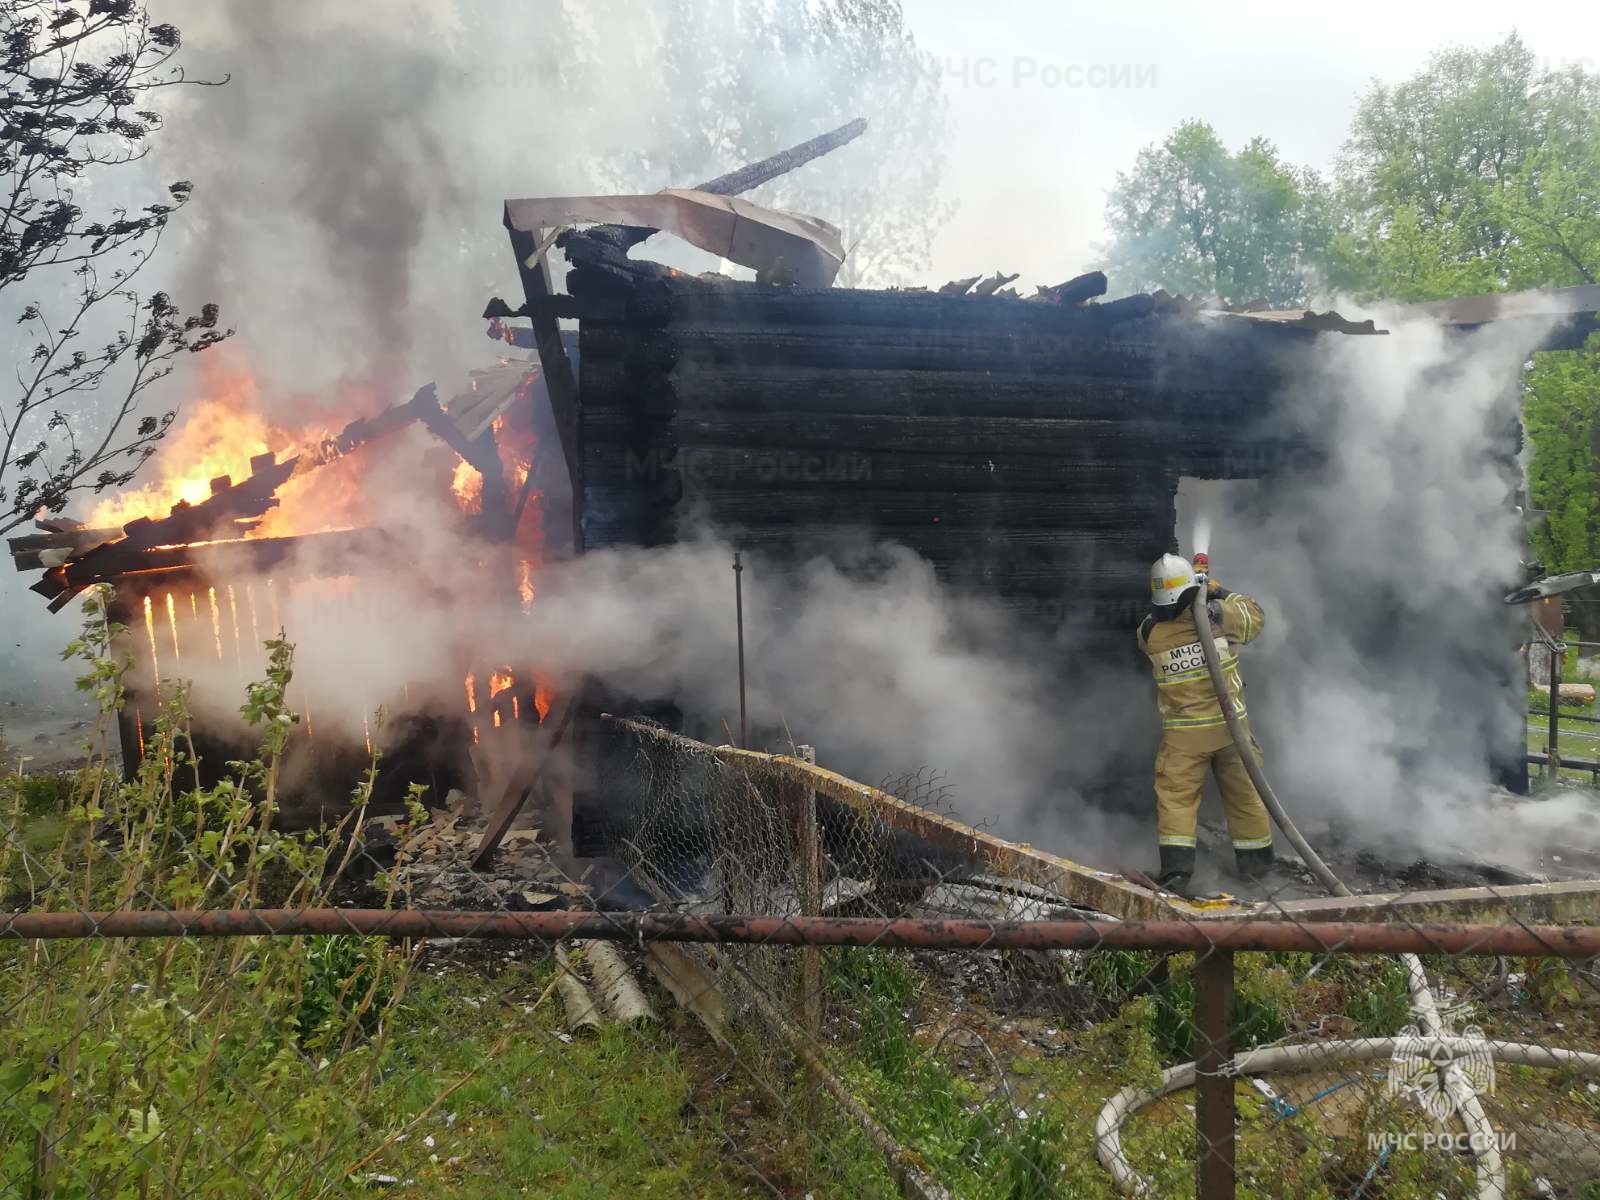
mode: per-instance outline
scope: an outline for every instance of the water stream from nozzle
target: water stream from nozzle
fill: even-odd
[[[1196,517],[1193,530],[1192,545],[1195,554],[1208,554],[1211,531],[1211,518],[1209,513],[1201,512]]]

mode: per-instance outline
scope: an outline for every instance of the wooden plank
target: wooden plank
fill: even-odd
[[[488,823],[472,860],[473,870],[484,870],[529,797],[544,788],[543,777],[566,733],[576,707],[577,692],[565,698],[551,733],[540,742],[507,778],[497,810]]]
[[[692,186],[693,190],[728,196],[738,195],[790,172],[851,142],[866,130],[868,123],[865,118],[857,117],[841,126],[758,161]]]
[[[1600,920],[1600,879],[1535,884],[1480,887],[1266,902],[1201,914],[1243,920],[1266,918],[1314,921],[1335,921],[1431,923],[1494,923],[1515,920],[1554,924],[1581,924]]]

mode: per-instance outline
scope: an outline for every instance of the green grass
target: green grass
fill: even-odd
[[[29,906],[30,897],[43,890],[51,870],[51,860],[66,830],[66,821],[62,816],[52,814],[21,819],[15,829],[0,828],[0,841],[15,837],[15,844],[20,853],[9,856],[4,876],[0,881],[0,900],[7,907]]]
[[[397,1010],[385,1068],[391,1080],[376,1090],[367,1108],[389,1133],[399,1133],[452,1085],[462,1084],[365,1170],[415,1180],[422,1193],[471,1198],[527,1196],[585,1198],[608,1195],[735,1197],[765,1193],[730,1168],[719,1108],[690,1102],[691,1079],[670,1033],[609,1026],[593,1039],[568,1038],[563,1029],[561,1005],[554,995],[528,1013],[550,976],[553,966],[548,959],[487,981],[469,972],[419,980]]]

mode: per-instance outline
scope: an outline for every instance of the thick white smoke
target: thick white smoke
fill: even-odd
[[[1512,507],[1518,464],[1507,459],[1524,364],[1549,327],[1539,322],[1490,324],[1471,336],[1452,335],[1429,323],[1387,321],[1389,337],[1323,337],[1313,362],[1284,399],[1292,416],[1328,440],[1328,462],[1290,461],[1281,478],[1262,485],[1198,486],[1187,501],[1212,524],[1213,573],[1220,581],[1258,597],[1267,611],[1267,633],[1244,657],[1251,719],[1264,744],[1274,785],[1313,842],[1326,835],[1395,853],[1480,855],[1506,861],[1506,820],[1487,800],[1494,784],[1485,760],[1495,752],[1514,760],[1523,753],[1516,648],[1522,629],[1497,599],[1514,580],[1524,536]]]

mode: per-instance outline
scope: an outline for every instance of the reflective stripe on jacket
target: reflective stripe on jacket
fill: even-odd
[[[1138,646],[1150,659],[1157,688],[1157,700],[1164,730],[1170,734],[1194,731],[1201,741],[1226,741],[1226,723],[1213,689],[1191,609],[1185,609],[1171,621],[1157,621],[1152,614],[1139,626]],[[1247,716],[1235,647],[1250,642],[1260,633],[1264,623],[1263,611],[1253,599],[1238,593],[1226,593],[1208,602],[1218,655],[1237,714]]]

